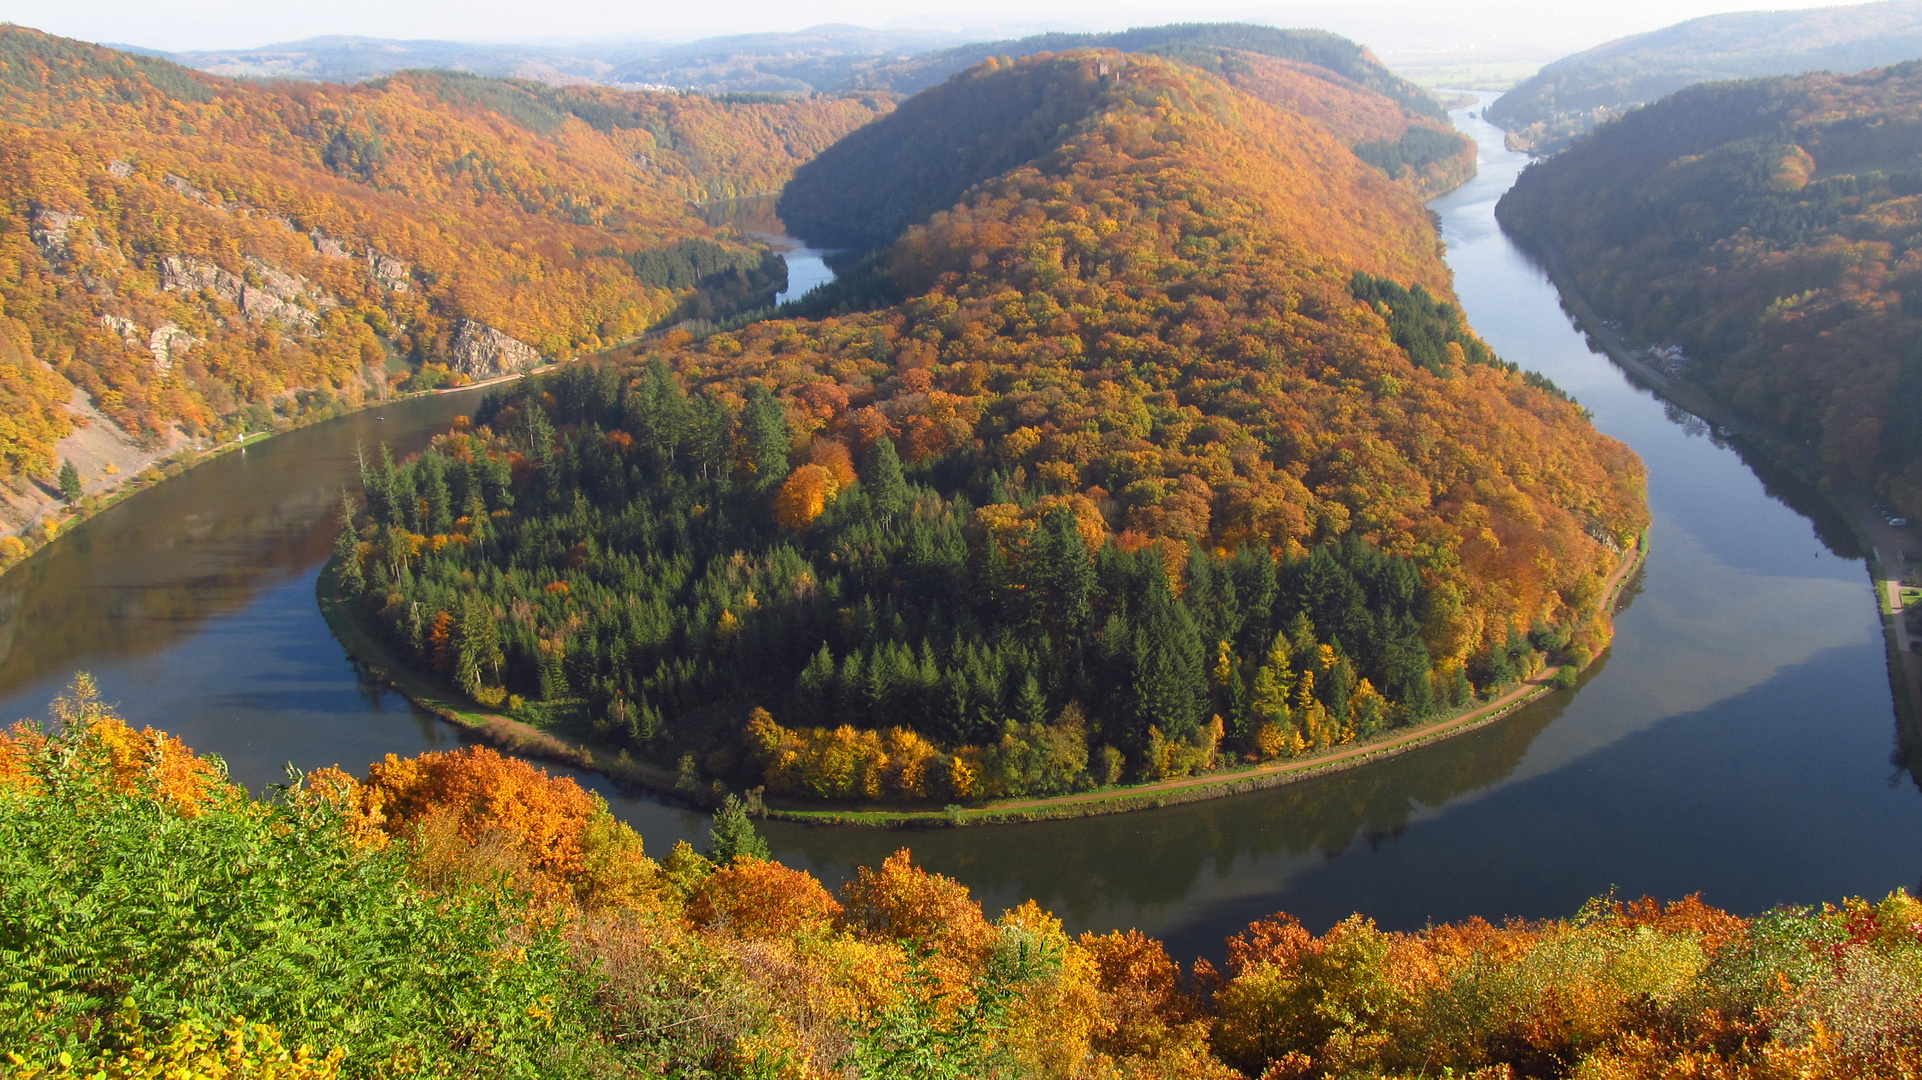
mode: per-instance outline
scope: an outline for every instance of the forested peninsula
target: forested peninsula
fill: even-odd
[[[1668,904],[1600,897],[1566,920],[1454,923],[1392,933],[1356,914],[1318,935],[1284,912],[1256,921],[1227,941],[1223,964],[1178,962],[1162,943],[1135,930],[1075,936],[1032,900],[991,917],[960,883],[917,866],[906,849],[834,889],[775,860],[738,804],[719,813],[703,851],[683,841],[658,857],[592,793],[484,747],[374,763],[361,778],[332,767],[305,774],[264,802],[225,780],[222,763],[152,729],[135,731],[106,708],[83,675],[40,724],[0,732],[0,959],[7,973],[0,1027],[7,1076],[21,1080],[145,1080],[181,1076],[331,1080],[344,1077],[1021,1078],[1044,1080],[1228,1080],[1293,1077],[1368,1080],[1416,1077],[1803,1080],[1903,1077],[1922,1069],[1920,905],[1906,894],[1738,918],[1691,898]]]
[[[1557,261],[1590,304],[1638,343],[1679,348],[1664,361],[1679,376],[1736,409],[1807,441],[1828,465],[1860,481],[1909,517],[1922,516],[1922,328],[1910,299],[1922,274],[1922,141],[1922,67],[1906,64],[1868,72],[1711,84],[1690,88],[1613,123],[1554,158],[1531,166],[1497,208],[1499,219],[1519,240]]]
[[[1641,463],[1555,388],[1497,358],[1463,323],[1430,222],[1414,190],[1361,161],[1323,120],[1267,104],[1212,73],[1160,57],[1096,50],[987,61],[912,100],[799,169],[781,204],[817,222],[893,231],[804,318],[771,319],[698,340],[683,333],[509,387],[407,464],[370,451],[336,559],[337,574],[396,648],[480,702],[540,725],[593,732],[701,787],[714,782],[824,800],[935,804],[1059,792],[1301,754],[1422,721],[1554,662],[1581,666],[1609,640],[1601,590],[1647,524]]]

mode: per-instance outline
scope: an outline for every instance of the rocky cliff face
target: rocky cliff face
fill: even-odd
[[[540,365],[546,361],[533,347],[490,326],[471,319],[461,319],[449,345],[450,367],[477,381],[527,370]]]
[[[48,259],[57,263],[65,260],[70,254],[68,237],[72,228],[83,220],[79,215],[37,207],[30,216],[30,234],[33,241]]]
[[[162,288],[168,291],[210,293],[235,305],[252,322],[274,320],[292,328],[313,332],[318,329],[319,321],[316,311],[338,306],[338,302],[316,289],[305,279],[256,260],[249,260],[248,277],[243,277],[203,261],[171,255],[161,261]]]

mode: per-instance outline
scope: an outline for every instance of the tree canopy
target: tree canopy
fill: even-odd
[[[912,173],[937,132],[1065,131],[1057,148],[978,184],[945,210],[931,186],[900,205],[925,215],[873,262],[902,302],[815,319],[772,319],[697,340],[683,333],[500,392],[414,463],[370,470],[355,540],[370,610],[404,650],[456,678],[470,598],[491,608],[502,637],[502,676],[469,692],[593,729],[665,764],[799,794],[845,799],[963,799],[1051,792],[1320,748],[1413,721],[1514,680],[1549,655],[1596,655],[1609,633],[1596,609],[1603,580],[1646,521],[1639,462],[1551,386],[1499,360],[1462,322],[1418,197],[1357,159],[1317,121],[1275,109],[1205,72],[1156,57],[1092,51],[981,65],[864,131],[860,151],[819,158],[821,191],[859,205],[862,169]]]

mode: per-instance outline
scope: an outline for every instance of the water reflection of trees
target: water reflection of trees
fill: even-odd
[[[1279,891],[1294,870],[1341,856],[1359,840],[1375,847],[1393,842],[1417,815],[1500,783],[1511,774],[1535,738],[1562,714],[1574,691],[1561,691],[1487,728],[1355,769],[1259,792],[1167,808],[1070,821],[909,833],[814,829],[776,824],[767,827],[778,857],[809,863],[833,879],[860,865],[872,865],[900,846],[912,847],[919,862],[960,879],[977,892],[1015,900],[1033,898],[1077,924],[1104,917],[1127,925],[1148,909],[1201,906],[1210,894]],[[1240,927],[1226,924],[1195,931],[1218,938]]]
[[[230,454],[142,492],[81,525],[0,579],[0,699],[21,715],[37,714],[44,701],[10,702],[8,696],[85,666],[108,666],[127,658],[159,653],[202,631],[213,619],[247,608],[266,590],[312,569],[327,557],[342,490],[359,487],[352,453],[357,440],[371,445],[386,440],[399,453],[412,453],[472,403],[462,394],[387,406],[378,414],[363,413],[283,435],[241,453]]]

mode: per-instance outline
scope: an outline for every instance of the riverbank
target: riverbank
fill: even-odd
[[[817,825],[847,825],[886,828],[921,828],[1059,820],[1142,810],[1237,795],[1318,777],[1398,755],[1494,723],[1557,689],[1564,666],[1551,666],[1491,700],[1463,712],[1363,742],[1342,745],[1316,755],[1219,770],[1199,775],[1043,798],[1002,800],[979,805],[936,808],[830,807],[777,797],[763,798],[762,815],[768,818]],[[716,805],[727,792],[723,787],[684,790],[670,770],[635,759],[627,750],[570,740],[507,716],[480,710],[455,691],[403,665],[376,633],[357,619],[350,599],[341,594],[330,562],[319,575],[317,594],[323,617],[347,651],[372,676],[428,712],[490,744],[520,754],[601,773],[611,779],[703,805]],[[1630,580],[1646,562],[1647,536],[1637,540],[1605,582],[1596,611],[1612,616]]]
[[[1908,528],[1891,526],[1875,506],[1874,495],[1857,480],[1832,469],[1803,444],[1778,427],[1737,410],[1697,386],[1667,374],[1644,358],[1646,351],[1632,347],[1592,309],[1570,275],[1558,247],[1544,237],[1515,238],[1531,255],[1557,288],[1565,310],[1585,334],[1638,385],[1715,426],[1717,433],[1799,480],[1823,499],[1846,525],[1864,552],[1883,630],[1889,677],[1903,745],[1922,748],[1922,635],[1911,634],[1905,620],[1909,606],[1922,607],[1922,597],[1905,603],[1903,584],[1911,543],[1922,549],[1922,542]]]
[[[139,492],[146,490],[191,468],[233,451],[258,443],[279,432],[334,418],[341,414],[330,414],[274,431],[247,434],[229,442],[208,446],[186,445],[166,454],[153,457],[140,469],[85,494],[79,500],[46,510],[20,528],[18,532],[0,537],[0,575],[24,564],[37,552],[72,528]]]
[[[131,496],[225,454],[256,445],[272,437],[369,410],[394,406],[410,399],[463,392],[506,383],[551,370],[556,365],[551,364],[463,385],[411,392],[368,402],[356,407],[343,407],[340,403],[296,417],[279,419],[271,430],[245,434],[229,442],[210,445],[189,444],[153,458],[141,468],[116,481],[87,492],[80,500],[44,513],[10,536],[0,536],[0,575],[20,566],[60,535]],[[104,417],[96,415],[94,424],[109,423]]]

